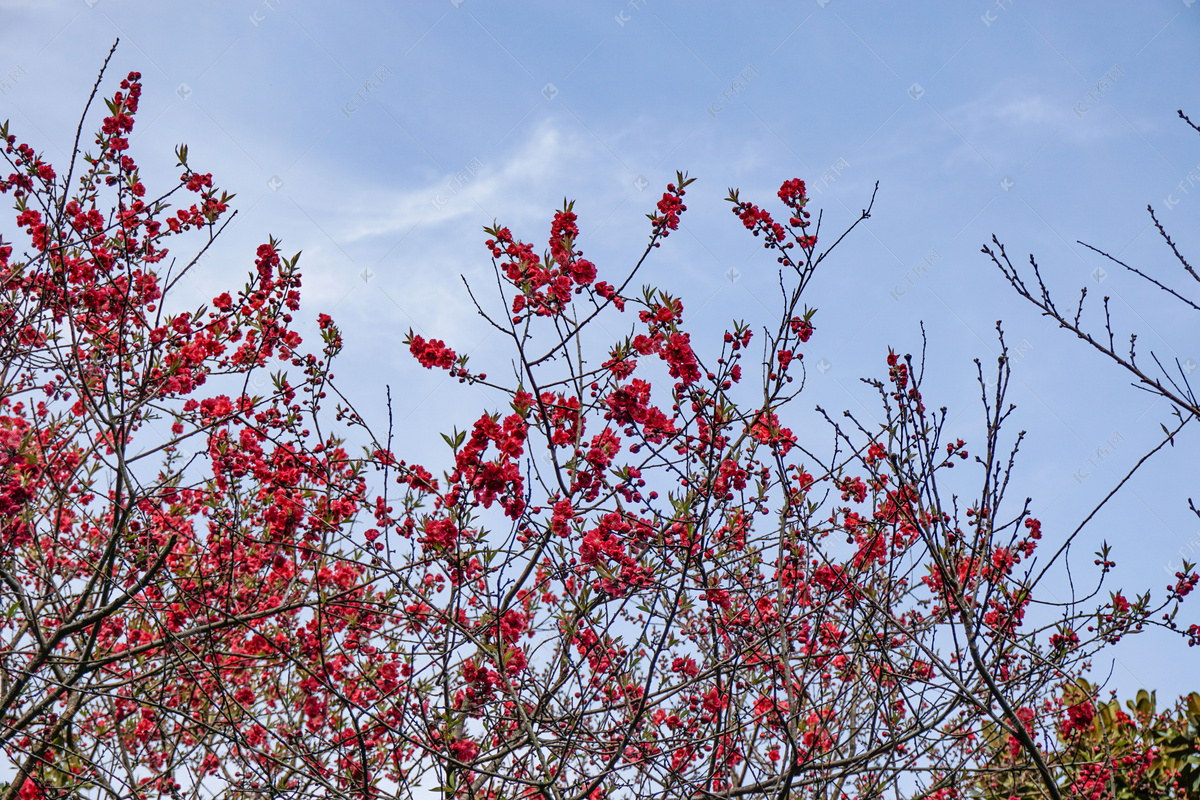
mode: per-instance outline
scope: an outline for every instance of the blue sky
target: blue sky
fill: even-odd
[[[1157,290],[1113,269],[1075,241],[1080,239],[1167,278],[1177,278],[1144,208],[1153,203],[1185,252],[1200,253],[1200,139],[1174,116],[1179,107],[1200,118],[1200,2],[1029,4],[1018,2],[871,4],[826,0],[785,3],[537,2],[303,3],[290,0],[149,4],[102,0],[0,0],[0,118],[57,164],[69,149],[79,112],[112,40],[121,38],[104,93],[130,69],[143,72],[145,91],[133,149],[152,190],[174,178],[174,145],[188,142],[191,164],[237,195],[238,222],[184,288],[198,303],[242,280],[257,244],[273,233],[288,253],[301,250],[307,331],[319,311],[334,314],[346,337],[339,382],[370,419],[384,419],[384,384],[392,385],[401,450],[436,464],[442,453],[437,431],[466,423],[501,400],[419,369],[400,344],[408,329],[441,338],[499,372],[507,354],[472,311],[458,275],[485,287],[491,275],[480,228],[496,219],[539,247],[564,196],[577,200],[585,252],[609,277],[632,265],[647,238],[646,214],[677,169],[695,177],[682,227],[650,260],[642,279],[682,297],[696,340],[719,335],[731,318],[767,325],[775,308],[776,264],[728,212],[727,187],[769,208],[783,179],[802,177],[832,232],[852,221],[880,182],[873,215],[826,264],[808,291],[818,331],[806,354],[810,381],[798,406],[875,411],[859,377],[880,374],[887,349],[918,352],[923,320],[929,338],[927,400],[951,407],[952,435],[978,439],[981,419],[973,358],[994,364],[998,318],[1014,351],[1012,432],[1028,430],[1012,497],[1030,496],[1049,538],[1070,531],[1150,447],[1170,408],[1129,386],[1121,374],[1021,303],[978,249],[995,232],[1020,264],[1033,252],[1063,304],[1083,288],[1113,297],[1115,327],[1164,359],[1200,359],[1195,321]],[[1146,466],[1087,529],[1077,556],[1077,577],[1102,537],[1117,545],[1117,586],[1161,589],[1183,555],[1200,561],[1200,525],[1184,503],[1195,487],[1195,430]],[[1187,647],[1153,633],[1116,652],[1115,687],[1190,691]],[[796,425],[815,447],[830,436],[809,414]]]

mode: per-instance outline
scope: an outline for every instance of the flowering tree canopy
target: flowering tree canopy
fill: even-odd
[[[0,243],[4,359],[0,383],[0,745],[16,766],[4,797],[406,797],[429,792],[472,798],[797,797],[958,796],[994,759],[997,739],[1057,798],[1062,767],[1040,742],[1077,708],[1047,702],[1103,647],[1168,615],[1197,582],[1190,569],[1166,597],[1054,602],[1041,587],[1072,535],[1049,531],[1007,492],[1021,437],[1006,436],[1008,359],[979,374],[984,421],[977,442],[944,437],[947,414],[923,396],[924,357],[881,351],[876,418],[830,417],[821,435],[800,437],[788,420],[805,383],[805,346],[819,331],[805,292],[815,271],[872,207],[831,238],[797,178],[780,185],[781,217],[729,191],[733,215],[778,258],[780,287],[778,324],[735,323],[715,336],[687,327],[682,298],[634,283],[640,266],[678,229],[692,179],[680,173],[649,214],[648,239],[630,268],[613,271],[584,257],[572,203],[554,212],[544,253],[499,222],[485,230],[500,297],[472,300],[510,347],[510,365],[479,372],[447,342],[410,333],[406,344],[420,366],[489,387],[506,398],[444,437],[450,451],[441,465],[406,460],[343,401],[331,430],[323,409],[341,339],[333,319],[320,314],[321,354],[307,354],[295,329],[301,273],[273,239],[259,247],[247,284],[196,309],[176,309],[171,290],[198,259],[174,255],[177,236],[202,254],[228,220],[228,198],[178,150],[179,183],[162,195],[149,194],[127,149],[142,86],[134,72],[112,94],[95,146],[60,172],[2,128],[11,173],[0,186],[14,201],[24,253]],[[253,395],[251,376],[274,368],[269,394]],[[342,446],[351,433],[372,441],[360,457]],[[1107,547],[1097,555],[1097,584],[1113,565]],[[599,321],[626,334],[605,340]]]

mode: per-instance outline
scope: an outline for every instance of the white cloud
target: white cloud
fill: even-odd
[[[421,186],[383,193],[375,192],[347,215],[352,221],[346,225],[344,239],[352,243],[373,237],[388,237],[405,234],[419,225],[425,228],[461,223],[468,218],[478,217],[482,211],[503,216],[514,223],[546,215],[545,198],[561,193],[567,175],[596,158],[594,151],[582,137],[564,132],[552,121],[546,120],[499,165],[480,160],[483,166],[462,185],[451,176]]]
[[[944,111],[944,116],[969,141],[1014,143],[1024,137],[1046,137],[1055,132],[1066,140],[1081,143],[1090,143],[1121,135],[1119,119],[1115,120],[1103,110],[1107,104],[1103,94],[1092,100],[1082,91],[1078,97],[1065,95],[1062,91],[1048,93],[1035,87],[1028,82],[1014,79],[998,83],[976,98]]]

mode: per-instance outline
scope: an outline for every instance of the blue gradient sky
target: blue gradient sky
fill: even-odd
[[[998,318],[1015,351],[1012,432],[1028,430],[1012,498],[1029,496],[1050,540],[1071,530],[1151,446],[1170,408],[1131,387],[1119,372],[1021,303],[978,249],[995,232],[1019,262],[1034,252],[1064,305],[1083,287],[1113,297],[1115,326],[1164,359],[1200,359],[1196,322],[1157,290],[1111,268],[1075,241],[1085,241],[1163,276],[1177,278],[1144,208],[1153,203],[1185,252],[1200,254],[1200,139],[1174,116],[1179,107],[1200,118],[1200,2],[1052,4],[986,3],[869,4],[835,0],[784,3],[538,2],[304,3],[287,0],[156,4],[98,0],[0,0],[0,118],[55,163],[63,162],[95,73],[114,38],[122,38],[104,93],[129,69],[144,73],[145,91],[133,147],[152,192],[174,177],[172,147],[187,141],[192,165],[237,195],[238,220],[185,289],[199,303],[243,279],[256,245],[272,233],[303,258],[306,331],[319,311],[334,314],[346,336],[339,381],[369,419],[384,419],[384,384],[392,385],[400,450],[436,465],[443,453],[437,432],[499,406],[499,399],[419,369],[400,344],[407,329],[439,337],[499,371],[506,352],[472,311],[458,275],[485,287],[491,276],[480,227],[497,219],[540,247],[563,196],[577,199],[585,252],[610,279],[633,262],[646,241],[646,214],[677,168],[696,176],[682,228],[651,258],[643,279],[683,297],[696,342],[718,335],[733,317],[767,324],[776,306],[775,262],[736,222],[723,199],[729,186],[769,208],[783,179],[804,178],[831,231],[850,222],[880,184],[873,217],[825,265],[808,292],[818,330],[808,349],[809,383],[798,406],[875,411],[861,376],[881,374],[887,347],[917,353],[923,320],[930,339],[926,402],[951,406],[951,435],[977,441],[982,427],[973,358],[994,364]],[[1146,466],[1086,530],[1076,557],[1076,577],[1090,575],[1092,550],[1102,537],[1116,545],[1116,586],[1162,588],[1183,555],[1200,561],[1200,525],[1184,503],[1196,487],[1196,430]],[[1195,689],[1186,646],[1152,633],[1117,650],[1113,684],[1125,692],[1144,686],[1168,694]],[[815,448],[830,436],[809,414],[793,424]]]

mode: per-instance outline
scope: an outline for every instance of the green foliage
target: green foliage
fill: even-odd
[[[1200,800],[1200,693],[1193,692],[1175,702],[1174,707],[1159,712],[1155,693],[1139,690],[1134,699],[1125,701],[1126,712],[1116,698],[1103,702],[1094,701],[1098,688],[1081,679],[1067,686],[1052,709],[1043,711],[1044,722],[1056,732],[1057,748],[1043,752],[1045,760],[1059,778],[1058,786],[1064,797],[1115,798],[1119,800],[1160,800],[1167,797]],[[969,796],[987,800],[1032,799],[1045,797],[1045,791],[1029,755],[1010,745],[1009,738],[998,727],[985,727],[983,767]],[[1081,721],[1091,713],[1090,723]]]

